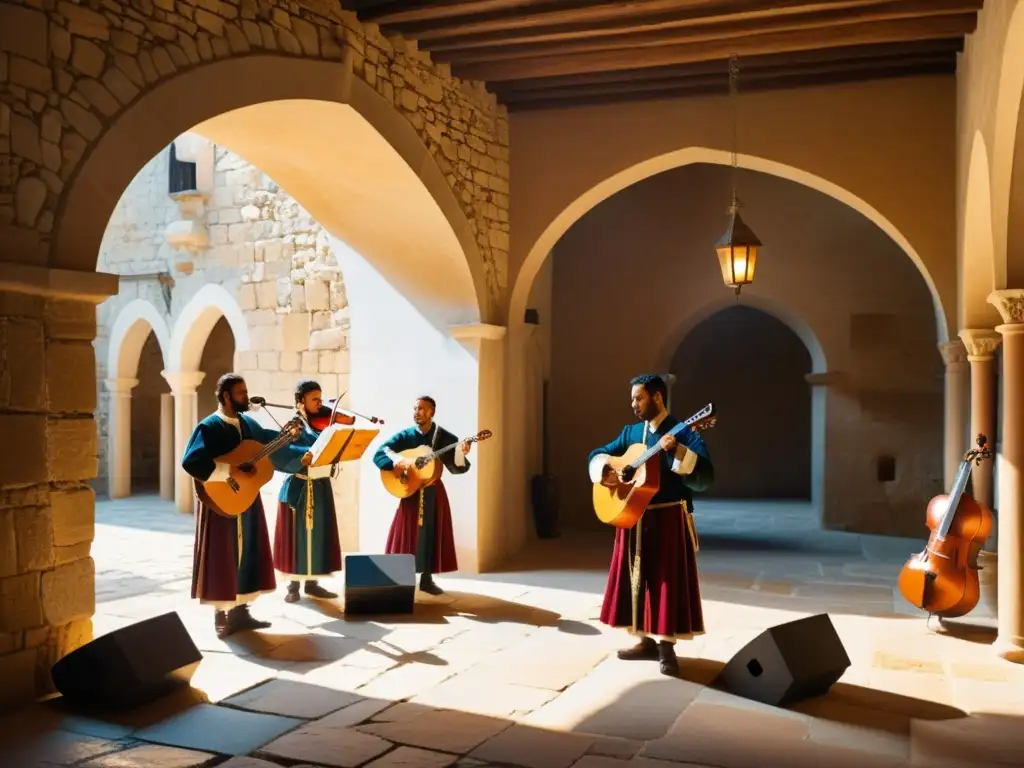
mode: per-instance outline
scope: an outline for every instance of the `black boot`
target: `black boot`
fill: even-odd
[[[285,602],[290,603],[297,602],[300,598],[299,590],[300,586],[299,582],[293,581],[288,584],[287,593],[285,597]]]
[[[428,571],[421,574],[419,587],[422,592],[436,596],[444,593],[442,589],[433,581],[432,576]]]
[[[216,610],[214,615],[215,631],[218,637],[222,639],[227,636],[227,616],[226,612],[220,610]]]
[[[271,626],[269,622],[258,620],[250,615],[248,605],[243,604],[235,607],[228,612],[227,629],[229,635],[241,631],[263,629],[267,628]]]
[[[337,599],[338,595],[320,586],[317,581],[312,580],[305,583],[305,594],[310,597],[320,599],[328,600]]]
[[[617,652],[618,658],[622,660],[653,660],[659,658],[658,649],[657,645],[654,640],[648,637],[644,637],[634,646]]]
[[[658,644],[658,651],[659,667],[662,674],[675,677],[679,675],[679,666],[673,643],[669,641],[660,641]]]

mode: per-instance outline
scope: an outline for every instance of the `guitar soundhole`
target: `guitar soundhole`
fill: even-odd
[[[628,466],[623,469],[621,473],[622,481],[626,483],[631,483],[635,477],[637,471],[633,468]]]

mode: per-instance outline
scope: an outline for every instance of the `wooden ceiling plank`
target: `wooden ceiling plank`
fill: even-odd
[[[964,45],[962,38],[945,39],[833,48],[822,50],[809,50],[745,57],[741,63],[741,74],[764,67],[845,60],[850,61],[895,56],[952,55],[962,52]],[[495,89],[510,87],[527,89],[560,87],[603,82],[629,81],[644,78],[667,78],[705,74],[726,73],[728,69],[728,59],[723,59],[650,68],[508,81],[508,84],[496,84]]]
[[[430,19],[417,22],[379,21],[380,25],[390,27],[398,33],[424,41],[453,37],[473,37],[490,34],[536,34],[546,29],[563,29],[568,32],[622,27],[642,23],[677,20],[687,23],[704,23],[723,18],[765,18],[787,13],[801,13],[822,10],[867,7],[886,3],[892,0],[644,0],[637,2],[616,1],[610,2],[595,2],[582,7],[577,3],[569,3],[563,8],[529,10],[516,12],[497,12]]]
[[[621,92],[654,92],[666,88],[689,87],[714,87],[718,93],[728,94],[728,72],[687,76],[677,76],[673,78],[640,78],[630,81],[592,83],[550,88],[520,88],[515,82],[508,88],[497,89],[496,94],[503,103],[508,103],[590,95],[602,95]],[[956,64],[951,54],[931,54],[904,58],[890,57],[873,60],[836,61],[816,66],[807,64],[790,65],[768,68],[741,76],[741,91],[760,83],[795,77],[859,72],[869,76],[875,72],[902,68],[937,69]]]
[[[661,72],[629,78],[604,79],[551,85],[544,81],[511,81],[491,89],[500,99],[549,94],[570,93],[593,88],[616,87],[641,87],[649,85],[697,82],[718,82],[725,93],[728,85],[728,71],[724,67],[713,71]],[[787,75],[813,72],[864,71],[885,67],[897,66],[902,63],[924,65],[955,62],[955,54],[947,52],[934,52],[908,56],[888,56],[871,59],[844,59],[822,62],[780,62],[775,66],[741,71],[741,91],[745,84]]]
[[[717,95],[721,94],[720,86],[680,86],[673,88],[667,88],[657,93],[626,91],[601,95],[567,96],[549,99],[514,101],[505,102],[510,112],[519,112],[581,107],[635,101],[646,101]],[[762,92],[767,91],[831,85],[872,80],[941,75],[951,75],[955,70],[955,64],[951,63],[943,66],[927,67],[901,67],[869,73],[857,72],[799,76],[776,80],[769,80],[752,85],[748,90]]]
[[[632,50],[814,29],[825,30],[836,27],[896,21],[921,22],[934,18],[950,17],[977,18],[974,11],[963,11],[964,0],[905,0],[901,2],[859,11],[822,12],[805,16],[790,16],[751,22],[724,22],[706,26],[662,30],[640,31],[593,39],[569,39],[537,43],[509,43],[492,47],[461,47],[452,42],[450,49],[427,46],[433,56],[444,55],[444,60],[454,64],[463,64],[555,55],[568,55],[627,49]]]
[[[914,40],[942,39],[967,35],[975,29],[976,14],[965,14],[960,16],[942,16],[919,20],[900,20],[745,36],[741,38],[675,45],[640,50],[634,49],[571,55],[561,54],[537,58],[452,65],[458,77],[493,82],[621,70],[630,70],[727,58],[734,54],[741,57],[792,51],[802,51],[871,44],[893,43]]]
[[[580,24],[552,26],[525,31],[461,34],[445,36],[404,33],[417,39],[421,49],[433,52],[449,52],[455,56],[479,54],[490,58],[490,54],[537,55],[558,45],[565,53],[608,48],[667,44],[692,35],[714,37],[801,28],[807,26],[827,26],[834,23],[841,24],[977,12],[984,0],[883,0],[868,7],[842,8],[764,16],[760,14],[742,14],[700,17],[676,15],[644,18],[635,17],[626,22],[603,26]]]
[[[378,24],[382,26],[395,23],[410,23],[454,18],[476,14],[522,12],[532,7],[543,7],[553,5],[552,0],[395,0],[381,2],[368,2],[357,0],[341,0],[342,7],[358,14],[361,20]]]

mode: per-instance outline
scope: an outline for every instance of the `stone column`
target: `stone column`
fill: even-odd
[[[169,384],[174,401],[174,498],[178,511],[187,514],[194,513],[194,491],[193,480],[181,467],[181,460],[193,429],[198,422],[198,401],[197,388],[204,378],[205,373],[195,371],[185,372],[164,371],[162,374]]]
[[[475,525],[463,524],[461,533],[456,522],[456,540],[462,539],[462,546],[473,561],[459,566],[469,572],[484,572],[495,566],[517,546],[516,540],[526,533],[512,527],[526,521],[510,522],[505,513],[503,490],[505,479],[502,458],[502,429],[504,394],[505,327],[487,324],[451,326],[450,335],[472,354],[478,363],[477,396],[477,429],[490,429],[496,438],[474,445],[477,501]],[[515,478],[512,482],[521,482],[524,478]]]
[[[115,499],[131,496],[132,475],[131,391],[138,383],[138,379],[117,378],[104,380],[109,396],[109,419],[107,441],[107,459],[108,491],[110,498]]]
[[[998,541],[998,625],[997,652],[1004,658],[1024,664],[1024,485],[1021,478],[1024,473],[1024,289],[994,291],[987,300],[998,309],[1005,323],[995,329],[1001,334],[1004,346],[1002,355],[1003,399],[1000,428],[999,478]]]
[[[174,500],[174,470],[175,466],[174,443],[174,403],[172,393],[161,393],[160,423],[159,490],[161,499],[168,500]]]
[[[95,609],[94,564],[90,554],[95,518],[95,496],[89,482],[97,473],[97,427],[93,416],[97,401],[95,352],[92,343],[96,333],[96,304],[118,291],[116,276],[0,263],[0,350],[0,434],[9,439],[0,441],[0,677],[0,709],[27,704],[53,690],[49,669],[59,658],[92,639],[91,617]],[[0,259],[26,246],[5,247],[0,232]]]
[[[938,345],[945,365],[944,384],[945,402],[944,425],[944,489],[948,491],[953,483],[964,454],[973,446],[973,436],[969,436],[969,410],[968,406],[970,389],[969,368],[966,349],[960,338]]]
[[[995,445],[996,382],[995,352],[1000,342],[1000,335],[993,330],[983,329],[961,330],[959,335],[965,345],[970,366],[971,399],[970,434],[971,442],[980,433],[987,436],[993,449]],[[974,498],[990,508],[993,503],[993,463],[986,461],[972,471],[972,485]]]

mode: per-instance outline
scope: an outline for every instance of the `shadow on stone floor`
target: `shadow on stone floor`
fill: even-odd
[[[143,766],[268,768],[308,764],[337,767],[413,765],[428,768],[498,764],[531,768],[646,768],[685,763],[687,768],[863,768],[903,768],[920,765],[965,766],[1010,766],[1021,756],[1014,737],[1024,722],[1023,718],[993,715],[967,716],[961,711],[906,697],[839,684],[826,696],[808,700],[791,709],[776,709],[704,687],[721,666],[699,659],[683,659],[687,680],[649,679],[637,665],[614,662],[613,674],[639,678],[612,700],[580,691],[593,699],[591,708],[568,720],[558,718],[558,699],[522,698],[494,706],[493,691],[472,682],[439,695],[430,693],[399,700],[376,697],[302,681],[277,679],[259,683],[218,704],[208,703],[202,693],[190,688],[123,715],[77,710],[58,698],[0,722],[0,764],[15,766],[81,766],[92,768]]]

